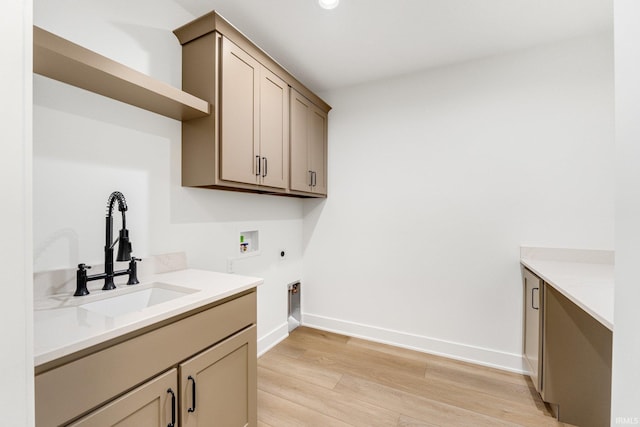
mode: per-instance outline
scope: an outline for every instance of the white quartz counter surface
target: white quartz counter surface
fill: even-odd
[[[150,325],[190,311],[233,295],[259,286],[264,281],[259,278],[243,276],[191,269],[176,271],[154,275],[141,284],[133,286],[119,285],[115,291],[92,291],[90,295],[75,298],[70,294],[56,296],[34,302],[34,366],[38,366]],[[80,305],[110,296],[133,292],[147,288],[152,283],[188,288],[189,293],[172,300],[153,305],[142,310],[115,317],[111,317],[78,307]]]
[[[613,331],[614,307],[614,265],[610,263],[573,262],[542,259],[522,258],[521,263],[570,300],[609,329]]]

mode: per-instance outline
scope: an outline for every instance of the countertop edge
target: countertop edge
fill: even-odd
[[[591,316],[611,331],[613,331],[613,323],[594,310],[583,301],[578,298],[555,280],[551,278],[539,268],[535,266],[535,260],[531,260],[523,258],[519,261],[523,266],[530,270],[555,289]]]
[[[202,307],[257,287],[263,284],[263,279],[254,277],[234,275],[228,275],[236,281],[243,281],[240,285],[235,285],[221,291],[205,295],[196,301],[187,300],[187,302],[151,315],[147,315],[135,321],[108,330],[77,341],[70,342],[60,346],[34,354],[34,368],[92,347],[163,321],[198,309]],[[171,275],[175,276],[178,271],[154,276],[155,280],[175,283],[176,279],[165,281],[165,277]],[[188,271],[200,274],[210,274],[215,277],[224,273],[210,272],[202,270],[189,269],[184,271]]]

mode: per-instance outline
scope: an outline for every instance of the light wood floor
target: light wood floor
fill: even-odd
[[[258,359],[258,427],[317,426],[475,426],[563,426],[554,419],[525,376],[321,331],[300,326],[288,338]]]

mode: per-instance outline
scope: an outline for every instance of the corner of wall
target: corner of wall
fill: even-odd
[[[271,331],[264,335],[260,334],[258,339],[257,350],[258,358],[274,347],[289,336],[288,327],[288,323],[285,322]]]

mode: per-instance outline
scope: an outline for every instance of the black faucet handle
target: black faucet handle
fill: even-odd
[[[131,257],[128,270],[129,278],[127,285],[133,285],[138,284],[140,283],[137,277],[137,266],[136,261],[141,261],[141,259],[133,257]]]
[[[88,279],[86,270],[92,267],[82,263],[78,265],[78,269],[76,273],[76,290],[73,296],[82,296],[90,294],[87,288],[87,283]]]

